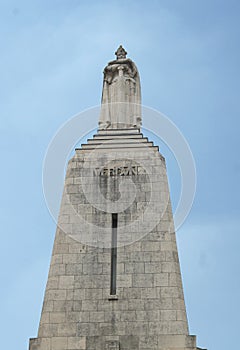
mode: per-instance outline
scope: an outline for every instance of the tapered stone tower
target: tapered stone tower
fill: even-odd
[[[99,118],[99,128],[96,135],[76,151],[68,165],[58,224],[37,338],[30,339],[30,350],[151,350],[192,350],[197,349],[195,337],[189,335],[174,228],[166,171],[165,161],[158,148],[141,134],[141,99],[139,75],[135,64],[126,57],[126,51],[120,46],[116,53],[116,60],[109,62],[104,71],[104,77],[101,112]]]

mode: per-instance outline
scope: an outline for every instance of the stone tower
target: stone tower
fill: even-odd
[[[166,171],[165,161],[158,148],[141,133],[141,99],[139,74],[134,63],[126,57],[126,51],[120,46],[116,53],[116,59],[108,63],[104,71],[102,102],[98,133],[80,148],[76,150],[74,157],[69,161],[67,171],[47,284],[37,338],[30,339],[30,350],[182,350],[196,350],[196,338],[189,334],[174,228]]]

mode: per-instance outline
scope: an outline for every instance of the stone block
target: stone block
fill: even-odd
[[[90,321],[90,312],[88,311],[82,311],[79,313],[78,311],[79,317],[79,322],[85,323]]]
[[[77,326],[77,335],[82,337],[83,336],[88,336],[90,334],[100,335],[100,334],[104,335],[99,331],[99,323],[79,323]]]
[[[129,309],[128,300],[116,300],[112,299],[114,300],[109,300],[109,304],[111,308],[109,309],[115,308],[113,309],[117,311],[121,311],[128,310]]]
[[[85,350],[86,348],[86,337],[69,337],[67,338],[68,344],[67,342],[68,349],[77,350]]]
[[[159,347],[164,349],[167,348],[185,348],[186,342],[186,336],[184,335],[162,335],[158,336],[158,343]]]
[[[90,322],[102,322],[106,321],[104,319],[104,311],[92,311],[88,314],[90,314]]]
[[[74,276],[59,276],[59,289],[71,289],[73,288],[74,280]]]
[[[72,289],[67,289],[66,292],[66,300],[73,300],[74,298],[74,290]]]
[[[50,268],[49,277],[56,276],[65,275],[65,269],[66,265],[64,264],[53,264],[55,265],[51,265]]]
[[[80,320],[80,312],[78,311],[73,311],[69,312],[66,312],[65,317],[65,321],[66,323],[70,323],[79,322]]]
[[[148,262],[144,264],[145,266],[145,273],[154,273],[154,274],[162,272],[161,271],[161,264],[158,262]]]
[[[82,309],[82,301],[80,300],[74,300],[73,303],[73,310],[76,311],[81,311]]]
[[[128,302],[128,309],[131,310],[135,311],[138,310],[144,310],[145,301],[140,299],[129,299]]]
[[[74,183],[74,185],[70,184],[70,185],[65,186],[66,190],[66,193],[69,194],[76,194],[80,193],[80,187],[79,185],[75,185]]]
[[[150,337],[146,335],[141,335],[139,338],[139,348],[142,349],[158,349],[158,337],[157,335],[153,335]]]
[[[67,342],[67,337],[52,337],[51,340],[51,349],[64,350],[68,349]]]
[[[97,301],[95,300],[83,300],[82,303],[82,310],[85,311],[92,311],[97,310]]]
[[[122,311],[120,314],[120,321],[125,322],[135,322],[136,320],[136,315],[135,311]]]
[[[102,349],[103,347],[103,341],[104,343],[103,337],[97,336],[86,336],[86,349],[93,350]]]
[[[118,275],[117,278],[117,285],[120,287],[132,287],[132,275]],[[108,279],[110,278],[107,275]]]
[[[177,310],[176,312],[177,316],[177,320],[180,321],[185,321],[186,319],[186,311],[184,310]]]
[[[105,336],[108,335],[108,336],[111,335],[116,335],[116,325],[111,323],[108,323],[104,322],[99,324],[99,328],[100,334]]]
[[[46,338],[56,336],[58,336],[57,325],[55,324],[44,324],[40,323],[38,334],[38,337],[41,338]]]
[[[53,300],[44,300],[43,306],[43,310],[44,312],[48,312],[49,310],[49,312],[53,311],[54,307],[54,303]]]
[[[138,289],[136,290],[140,291],[141,295],[141,299],[156,299],[157,297],[156,288],[152,287],[153,288],[141,288],[140,290]]]
[[[160,319],[159,316],[160,311],[156,310],[149,310],[151,311],[144,310],[146,311],[137,310],[136,313],[136,321],[158,321]]]
[[[41,323],[43,324],[51,322],[50,321],[50,314],[52,313],[46,312],[42,312],[41,317]]]
[[[144,263],[142,262],[131,262],[133,263],[129,262],[131,263],[124,264],[125,268],[125,273],[129,274],[129,273],[133,274],[131,273],[144,273]]]
[[[125,287],[127,288],[123,288],[122,298],[125,299],[141,299],[141,293],[142,289],[140,288],[131,288]]]
[[[186,321],[174,321],[169,324],[169,334],[180,334],[178,335],[186,334],[184,335],[188,334],[188,326]]]
[[[29,344],[29,350],[51,350],[51,342],[50,338],[31,338]]]
[[[63,255],[61,254],[55,254],[54,256],[53,254],[51,261],[51,265],[58,264],[62,264],[63,262]]]
[[[83,266],[83,274],[91,275],[98,274],[102,274],[103,270],[103,264],[98,262],[96,263],[92,263],[88,264],[84,263]]]
[[[169,274],[167,273],[156,273],[158,274],[154,274],[154,286],[160,286],[160,287],[164,286],[168,286],[169,284]]]
[[[110,252],[105,252],[107,253],[98,254],[97,259],[98,257],[98,262],[101,263],[106,263],[110,262],[111,257]]]
[[[105,343],[105,350],[120,350],[120,345],[118,340],[106,340]]]
[[[119,337],[120,345],[121,350],[130,350],[128,349],[134,350],[138,350],[139,348],[139,337],[137,336],[131,335],[127,335],[129,336],[124,335]]]
[[[182,296],[178,287],[161,287],[161,297],[165,297],[178,298],[182,297]]]
[[[57,289],[58,287],[59,281],[59,277],[57,276],[49,276],[47,283],[46,289]]]
[[[64,323],[66,318],[66,313],[64,312],[51,312],[50,315],[50,323]]]
[[[73,322],[74,323],[67,322],[69,323],[59,323],[57,326],[57,330],[58,336],[76,336],[77,332],[77,323]]]
[[[107,323],[111,323],[120,322],[121,318],[122,311],[117,311],[113,310],[115,311],[105,311],[104,314],[104,322]]]
[[[182,286],[182,282],[180,273],[169,273],[169,286],[177,286],[181,287]]]
[[[53,290],[47,290],[45,295],[45,299],[47,300],[51,300],[55,301],[60,300],[65,300],[66,298],[66,290],[62,290],[57,289]]]
[[[162,262],[161,265],[161,271],[163,272],[167,272],[172,273],[170,272],[178,273],[179,271],[179,265],[175,262]]]
[[[53,307],[52,311],[56,312],[60,312],[64,311],[68,312],[73,311],[73,301],[65,300],[54,300],[53,303]]]
[[[89,288],[99,288],[101,289],[107,287],[105,286],[109,286],[109,275],[94,275],[92,276],[91,277],[91,284],[89,283],[90,284],[85,287]]]
[[[67,223],[71,222],[70,221],[70,216],[67,214],[63,214],[59,216],[58,224]]]
[[[77,275],[77,276],[82,274],[82,264],[77,263],[75,264],[66,264],[66,275]]]
[[[148,322],[142,322],[138,321],[140,322],[132,322],[131,325],[128,321],[128,323],[125,323],[125,331],[127,335],[134,335],[138,336],[144,334],[148,334],[149,332],[149,326]]]
[[[78,259],[79,259],[79,255],[75,253],[71,253],[66,254],[62,254],[62,263],[65,264],[73,264],[79,262]]]
[[[77,254],[82,253],[85,249],[86,251],[86,246],[84,246],[76,241],[75,242],[74,244],[69,244],[69,253],[72,254]]]
[[[164,251],[169,251],[171,252],[176,251],[176,244],[175,246],[174,242],[170,241],[164,241],[162,242],[161,243],[161,250]]]
[[[135,274],[137,275],[133,275],[133,287],[153,287],[153,275],[151,274]]]
[[[161,249],[161,242],[157,241],[152,242],[146,241],[142,241],[142,251],[145,252],[151,252],[155,251],[153,252],[159,251],[160,253]]]
[[[160,317],[162,321],[176,321],[177,319],[177,314],[176,310],[161,310],[160,313]]]
[[[103,297],[103,293],[102,289],[93,289],[95,288],[87,289],[87,288],[84,290],[85,294],[85,299],[95,300],[100,299],[100,301]],[[82,291],[81,289],[80,291]]]
[[[172,299],[173,309],[178,310],[183,310],[187,309],[185,307],[185,303],[183,298],[182,297],[180,298],[181,297]]]

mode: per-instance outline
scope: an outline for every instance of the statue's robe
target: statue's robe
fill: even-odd
[[[132,128],[140,128],[142,119],[141,114],[141,100],[140,81],[139,74],[135,65],[130,59],[125,58],[115,60],[108,63],[104,70],[104,75],[101,112],[99,122],[99,129]]]

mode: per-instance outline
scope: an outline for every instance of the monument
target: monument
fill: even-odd
[[[140,82],[138,70],[132,60],[126,58],[127,53],[121,45],[116,52],[116,59],[108,63],[104,71],[102,101],[98,132],[85,144],[76,150],[68,165],[49,273],[37,338],[30,339],[29,350],[188,350],[196,350],[196,337],[189,334],[174,228],[164,156],[159,153],[159,149],[142,134],[140,129],[142,120]]]

